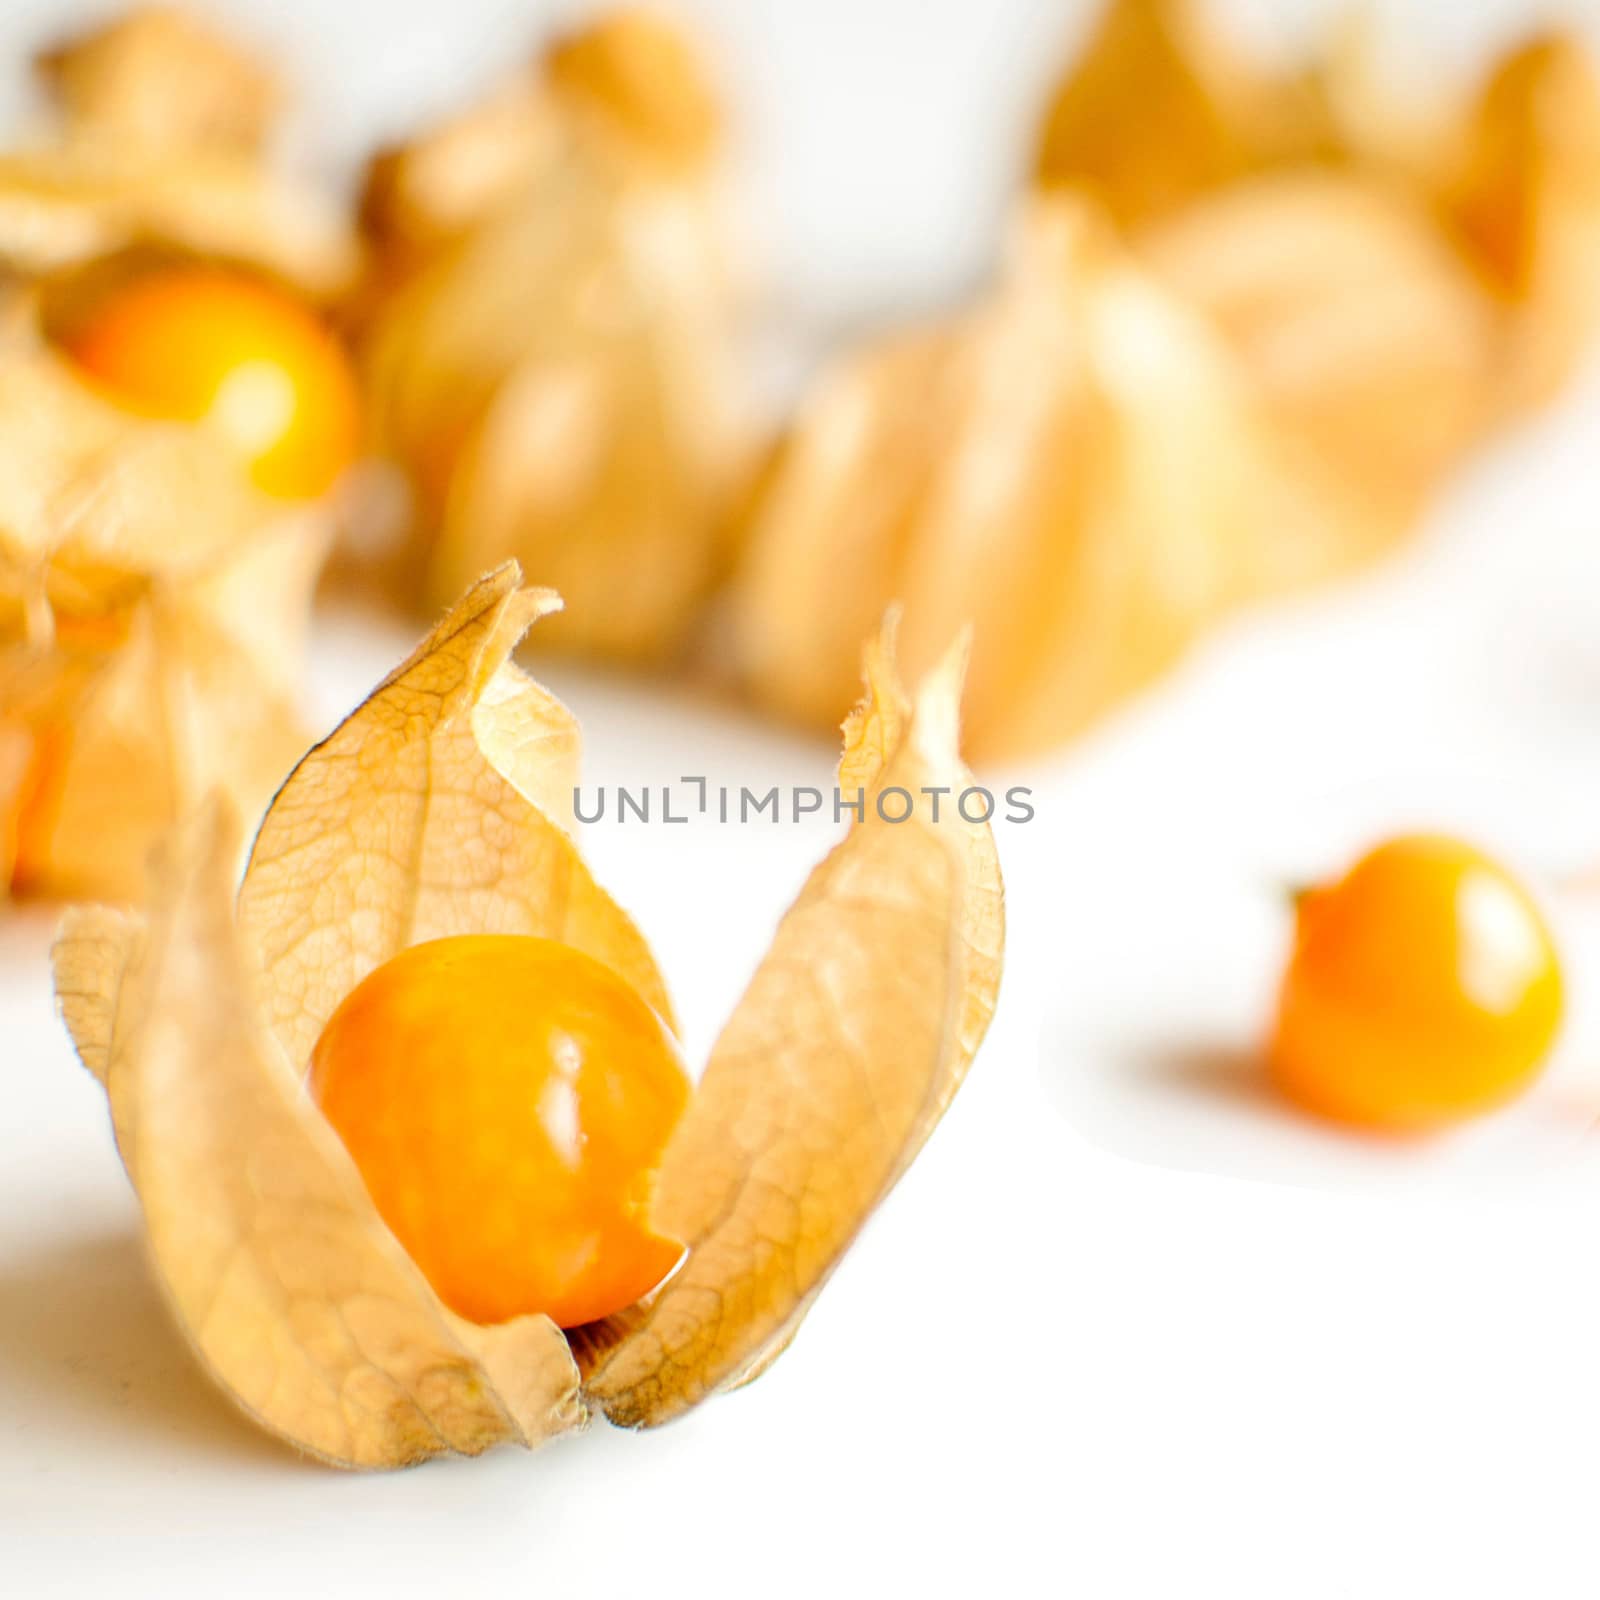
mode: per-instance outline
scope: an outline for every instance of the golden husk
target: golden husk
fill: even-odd
[[[1096,30],[1052,97],[1040,130],[1035,159],[1035,180],[1042,187],[1061,185],[1090,191],[1123,229],[1132,230],[1175,211],[1198,197],[1268,169],[1313,162],[1327,156],[1338,144],[1330,108],[1315,73],[1276,70],[1254,60],[1222,31],[1203,0],[1109,0]]]
[[[583,1424],[596,1405],[626,1425],[653,1425],[752,1375],[781,1351],[838,1259],[938,1121],[978,1048],[996,999],[1004,925],[992,835],[950,807],[891,825],[871,801],[882,785],[967,787],[955,747],[962,658],[952,653],[908,703],[886,639],[869,652],[868,698],[847,728],[840,784],[867,794],[866,816],[811,876],[724,1032],[661,1170],[656,1210],[690,1246],[685,1264],[651,1300],[571,1345],[542,1315],[479,1328],[448,1313],[380,1221],[344,1149],[300,1087],[310,1044],[351,985],[407,944],[452,933],[495,930],[560,938],[609,963],[670,1018],[661,978],[638,932],[587,872],[569,831],[578,737],[570,713],[508,661],[524,629],[557,603],[506,567],[480,582],[373,696],[302,762],[267,816],[233,907],[234,828],[223,805],[210,804],[162,852],[144,917],[91,909],[70,913],[54,952],[58,999],[85,1066],[106,1086],[119,1148],[142,1205],[153,1259],[179,1323],[220,1387],[266,1429],[337,1465],[393,1468],[445,1451],[474,1454],[500,1441],[532,1446]]]
[[[1583,356],[1600,302],[1600,80],[1593,58],[1575,36],[1537,36],[1497,61],[1476,89],[1386,81],[1367,31],[1347,26],[1337,48],[1300,70],[1269,68],[1227,40],[1201,0],[1114,0],[1087,49],[1057,91],[1040,134],[1038,182],[1089,190],[1115,216],[1137,248],[1192,230],[1197,246],[1167,262],[1175,286],[1208,308],[1207,284],[1239,253],[1255,264],[1255,290],[1277,298],[1276,322],[1288,329],[1297,310],[1314,320],[1327,316],[1326,281],[1337,270],[1346,301],[1359,291],[1381,301],[1383,277],[1399,277],[1423,326],[1444,325],[1447,348],[1462,344],[1465,289],[1485,299],[1475,317],[1492,328],[1490,358],[1469,386],[1480,415],[1491,420],[1551,397]],[[1374,305],[1359,342],[1373,345],[1386,324],[1396,340],[1388,360],[1403,391],[1425,353],[1393,303]],[[1247,336],[1240,347],[1248,368],[1260,342]],[[1419,291],[1431,276],[1437,304]],[[1318,266],[1320,253],[1332,246],[1331,264]],[[1410,427],[1431,425],[1418,411]]]

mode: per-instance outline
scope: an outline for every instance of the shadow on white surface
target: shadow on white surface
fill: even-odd
[[[1600,1183],[1600,1114],[1587,1051],[1564,1050],[1539,1086],[1511,1106],[1458,1128],[1425,1135],[1377,1135],[1347,1129],[1301,1111],[1272,1089],[1259,1048],[1198,1029],[1185,1037],[1167,1030],[1082,1034],[1058,1023],[1047,1028],[1040,1062],[1044,1092],[1078,1130],[1108,1153],[1180,1172],[1198,1172],[1298,1187],[1361,1193],[1450,1190],[1534,1199]]]
[[[1151,1049],[1135,1065],[1146,1086],[1158,1093],[1171,1092],[1184,1096],[1198,1095],[1242,1115],[1280,1120],[1285,1114],[1263,1077],[1259,1061],[1250,1052],[1225,1044],[1209,1045],[1190,1041]]]
[[[275,1463],[288,1472],[318,1468],[256,1431],[209,1382],[175,1328],[145,1263],[139,1239],[131,1230],[112,1230],[61,1239],[34,1254],[0,1263],[0,1411],[25,1433],[32,1424],[56,1437],[69,1432],[92,1437],[96,1445],[147,1455],[176,1446],[191,1456]]]

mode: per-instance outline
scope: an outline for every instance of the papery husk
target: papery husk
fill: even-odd
[[[1484,372],[1463,372],[1463,401],[1491,420],[1546,402],[1575,371],[1600,317],[1600,81],[1592,54],[1572,35],[1533,38],[1498,61],[1476,93],[1433,82],[1396,83],[1380,69],[1370,27],[1346,25],[1329,48],[1294,66],[1270,66],[1235,47],[1205,0],[1113,0],[1086,50],[1068,71],[1042,124],[1036,170],[1038,182],[1086,189],[1115,216],[1140,248],[1153,230],[1164,255],[1172,232],[1190,237],[1187,266],[1202,294],[1239,250],[1255,270],[1255,294],[1270,289],[1284,306],[1272,319],[1282,337],[1302,338],[1340,312],[1356,323],[1356,344],[1374,349],[1387,326],[1396,340],[1389,362],[1401,379],[1374,407],[1404,419],[1406,393],[1425,393],[1474,339],[1469,322],[1497,323]],[[1447,455],[1450,432],[1469,443],[1478,430],[1454,421],[1444,426],[1421,405],[1397,426],[1397,444],[1417,456]],[[1319,247],[1354,268],[1358,245],[1367,251],[1361,270],[1376,305],[1358,312],[1352,273],[1334,303],[1306,271]],[[1261,241],[1272,234],[1282,242],[1281,283],[1268,285]],[[1330,369],[1329,409],[1344,404],[1350,373]],[[1474,316],[1463,303],[1462,271],[1488,303]],[[1429,360],[1420,332],[1431,327],[1441,335],[1443,360]],[[1319,446],[1337,456],[1345,414]],[[1361,473],[1371,462],[1359,448],[1344,467]],[[1400,312],[1405,299],[1419,313],[1413,328]],[[1304,405],[1296,405],[1290,425],[1307,421]],[[1245,339],[1246,356],[1259,352],[1260,339]]]
[[[263,1036],[232,905],[238,822],[221,806],[211,805],[169,846],[154,873],[147,919],[118,919],[96,910],[68,914],[54,953],[58,992],[84,1061],[106,1087],[120,1154],[141,1201],[151,1259],[177,1321],[210,1375],[255,1422],[302,1450],[344,1467],[401,1467],[446,1450],[472,1455],[505,1440],[530,1446],[583,1423],[576,1367],[561,1335],[545,1318],[522,1318],[492,1329],[476,1329],[447,1312],[381,1222],[349,1157]]]
[[[9,755],[0,762],[0,828],[5,884],[31,895],[136,898],[151,842],[217,787],[247,814],[256,815],[304,745],[296,704],[310,594],[328,542],[327,512],[313,507],[289,509],[254,490],[229,450],[203,430],[137,420],[97,397],[42,343],[19,332],[0,342],[0,732]]]
[[[1551,36],[1529,43],[1499,64],[1476,101],[1436,182],[1447,219],[1510,324],[1513,347],[1502,398],[1508,409],[1529,409],[1551,400],[1571,378],[1591,344],[1600,316],[1600,77],[1593,54],[1573,37]]]
[[[1196,202],[1140,236],[1140,254],[1172,291],[1210,317],[1228,341],[1267,416],[1374,506],[1375,519],[1390,529],[1409,525],[1448,469],[1481,437],[1498,411],[1497,387],[1506,363],[1506,330],[1428,208],[1411,191],[1340,171],[1307,169],[1253,177]]]
[[[1292,456],[1259,416],[1249,387],[1219,335],[1131,261],[1089,203],[1059,191],[1027,208],[1005,282],[985,301],[954,322],[848,355],[804,405],[755,510],[734,598],[741,657],[752,692],[771,709],[814,724],[837,716],[848,700],[852,660],[875,615],[893,598],[906,601],[905,655],[912,673],[930,668],[942,641],[969,621],[975,630],[967,710],[970,750],[981,760],[1046,748],[1072,734],[1173,663],[1219,611],[1243,598],[1335,569],[1379,533],[1341,486]]]
[[[1110,0],[1093,32],[1056,91],[1041,126],[1035,164],[1036,182],[1089,191],[1123,228],[1131,230],[1169,215],[1203,194],[1270,168],[1324,159],[1338,147],[1332,110],[1315,70],[1289,71],[1255,59],[1223,31],[1212,7],[1199,0]]]
[[[569,608],[534,644],[627,660],[659,660],[682,644],[699,600],[722,566],[722,510],[744,464],[748,444],[732,356],[730,296],[715,183],[717,109],[685,43],[661,21],[627,12],[568,40],[473,112],[374,164],[365,208],[378,260],[365,344],[367,388],[379,448],[405,468],[414,497],[413,580],[432,603],[457,593],[482,570],[509,558],[563,593]]]
[[[974,781],[956,754],[964,646],[945,655],[908,706],[898,679],[891,636],[867,647],[867,698],[846,725],[839,789],[864,798],[866,816],[808,879],[716,1045],[659,1173],[652,1224],[689,1244],[685,1263],[652,1298],[584,1343],[587,1394],[615,1423],[630,1427],[662,1425],[716,1392],[751,1381],[780,1355],[862,1225],[911,1163],[960,1086],[993,1015],[1001,975],[1004,929],[1002,882],[990,828],[964,821],[954,803]],[[877,802],[893,788],[920,799],[906,821],[887,822]],[[950,797],[938,819],[919,797],[940,788]],[[886,814],[898,817],[904,804],[896,795]]]
[[[670,1018],[664,987],[640,935],[588,875],[568,831],[578,743],[571,715],[506,659],[525,627],[559,603],[548,591],[521,589],[514,567],[483,580],[374,694],[294,769],[257,835],[235,909],[232,826],[214,806],[186,831],[155,876],[148,930],[98,911],[70,913],[55,955],[58,996],[85,1063],[106,1081],[124,1161],[142,1199],[154,1260],[179,1320],[214,1379],[261,1425],[335,1465],[394,1468],[446,1451],[473,1454],[502,1441],[532,1447],[585,1422],[575,1363],[562,1333],[543,1315],[479,1329],[446,1310],[380,1220],[343,1147],[300,1087],[303,1068],[327,1014],[370,969],[409,944],[462,931],[520,932],[565,939],[614,968]]]
[[[307,295],[330,298],[347,290],[358,268],[356,237],[334,202],[275,173],[266,144],[281,100],[276,76],[241,49],[181,11],[153,6],[41,55],[38,66],[58,116],[47,137],[0,157],[0,267],[26,278],[47,278],[130,252],[162,252],[224,261],[283,278]]]
[[[70,913],[54,954],[59,1004],[86,1066],[107,1086],[120,1152],[142,1200],[154,1263],[177,1317],[213,1377],[258,1423],[338,1465],[392,1466],[505,1441],[531,1446],[583,1424],[592,1403],[629,1425],[657,1424],[766,1365],[786,1343],[842,1252],[931,1131],[969,1065],[995,1004],[1003,936],[1001,888],[990,829],[961,820],[953,799],[971,780],[955,753],[962,654],[949,655],[910,705],[899,686],[887,641],[869,654],[869,697],[847,727],[841,787],[865,791],[865,817],[811,877],[730,1022],[664,1160],[655,1209],[680,1224],[691,1249],[681,1269],[637,1312],[574,1336],[590,1374],[584,1387],[568,1340],[543,1316],[480,1329],[448,1314],[381,1223],[342,1147],[299,1086],[310,1040],[347,985],[405,943],[471,928],[565,937],[608,963],[664,1008],[665,992],[638,934],[587,874],[566,830],[577,743],[569,714],[507,661],[522,628],[554,603],[507,568],[485,579],[346,723],[299,766],[259,834],[234,918],[228,897],[235,843],[224,808],[211,805],[164,851],[145,918],[94,909]],[[889,786],[950,788],[944,809],[891,825],[872,800]]]
[[[698,182],[718,155],[722,117],[716,95],[690,42],[676,27],[647,11],[624,10],[554,40],[541,59],[528,64],[469,108],[408,143],[379,153],[370,165],[363,203],[363,224],[381,247],[379,266],[391,270],[413,265],[430,251],[493,216],[504,204],[522,202],[525,190],[581,150],[582,156],[621,183],[648,173]]]
[[[733,602],[738,657],[753,695],[771,709],[817,725],[845,704],[854,652],[888,599],[908,603],[907,661],[918,671],[955,626],[974,625],[970,749],[979,760],[1030,754],[1058,744],[1174,663],[1205,628],[1239,602],[1343,575],[1389,550],[1416,525],[1443,478],[1496,423],[1556,387],[1578,357],[1600,294],[1600,100],[1586,56],[1571,42],[1544,42],[1507,61],[1475,103],[1456,95],[1425,116],[1380,86],[1354,33],[1342,51],[1293,68],[1255,60],[1230,42],[1198,0],[1113,0],[1046,114],[1022,245],[1002,283],[965,314],[941,326],[883,339],[845,357],[816,385],[754,495]],[[1091,217],[1103,213],[1116,225],[1126,256]]]
[[[120,278],[179,258],[213,259],[286,280],[311,297],[342,292],[356,269],[355,235],[334,206],[271,172],[266,148],[280,98],[275,75],[225,39],[178,11],[144,9],[41,56],[39,68],[58,115],[49,139],[0,157],[0,714],[0,882],[26,894],[137,897],[149,844],[216,787],[254,818],[305,743],[296,708],[309,597],[328,545],[332,506],[275,502],[251,488],[241,464],[203,428],[138,421],[95,394],[48,345]]]
[[[553,616],[561,603],[551,590],[521,588],[518,569],[510,563],[481,580],[361,708],[302,760],[276,797],[256,838],[238,902],[241,927],[259,968],[267,1019],[289,1066],[299,1071],[337,1004],[372,970],[411,945],[467,932],[519,934],[555,939],[581,950],[617,971],[671,1025],[672,1011],[664,984],[641,934],[591,877],[571,834],[578,740],[571,713],[507,659],[532,622]]]

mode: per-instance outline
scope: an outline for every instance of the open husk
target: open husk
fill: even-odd
[[[511,558],[564,594],[569,606],[535,644],[635,661],[661,658],[678,648],[722,562],[723,508],[744,464],[748,443],[732,348],[730,293],[715,185],[720,116],[698,60],[671,26],[644,13],[623,12],[569,38],[475,109],[374,163],[365,207],[376,265],[365,317],[366,380],[377,448],[404,468],[413,502],[409,581],[431,605],[444,601],[493,564]]]
[[[0,156],[0,267],[30,280],[67,275],[127,254],[173,254],[234,262],[284,279],[311,296],[330,297],[346,291],[358,268],[357,240],[337,206],[315,191],[275,172],[267,145],[281,98],[275,76],[250,55],[182,11],[160,6],[143,9],[41,55],[38,69],[57,116],[30,144]]]
[[[891,825],[871,803],[879,786],[967,785],[955,748],[962,659],[951,654],[907,702],[886,639],[869,653],[868,697],[847,728],[840,787],[869,795],[865,816],[811,876],[719,1041],[662,1169],[655,1209],[690,1246],[685,1264],[650,1301],[575,1341],[538,1315],[480,1328],[448,1313],[381,1223],[343,1148],[300,1087],[310,1043],[351,984],[407,944],[464,930],[532,933],[566,940],[609,964],[670,1018],[661,978],[637,931],[585,869],[569,830],[577,735],[569,713],[507,660],[525,627],[556,604],[505,567],[482,581],[354,715],[303,760],[264,823],[233,907],[234,830],[223,805],[208,805],[162,852],[144,917],[91,909],[69,913],[54,953],[59,1004],[85,1064],[106,1086],[119,1148],[144,1209],[152,1257],[178,1321],[217,1383],[263,1426],[332,1463],[395,1467],[446,1451],[474,1454],[500,1441],[532,1446],[582,1424],[595,1406],[627,1425],[654,1425],[760,1369],[782,1349],[843,1251],[931,1131],[967,1069],[993,1009],[1001,968],[1002,894],[991,834],[946,808]]]
[[[310,595],[329,537],[325,509],[288,507],[255,491],[232,452],[204,429],[156,424],[131,417],[96,396],[20,319],[0,339],[0,752],[0,889],[58,897],[135,898],[151,843],[214,788],[247,814],[256,816],[303,746],[296,701]]]

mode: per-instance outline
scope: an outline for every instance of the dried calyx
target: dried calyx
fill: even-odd
[[[507,660],[524,629],[556,604],[505,568],[483,581],[348,721],[304,759],[266,816],[234,907],[235,827],[214,805],[165,850],[145,917],[90,910],[71,914],[56,949],[57,993],[84,1062],[106,1086],[121,1154],[141,1198],[153,1257],[179,1321],[217,1382],[263,1426],[331,1462],[382,1467],[513,1440],[528,1446],[583,1424],[592,1407],[627,1425],[654,1425],[753,1375],[780,1352],[866,1217],[903,1173],[957,1089],[988,1024],[1000,975],[1003,912],[990,830],[944,811],[892,825],[867,812],[807,882],[716,1046],[662,1161],[650,1217],[659,1231],[688,1245],[682,1268],[634,1309],[569,1339],[540,1314],[480,1327],[448,1310],[381,1221],[345,1149],[300,1086],[312,1047],[349,990],[388,959],[427,940],[488,930],[556,939],[604,963],[666,1019],[672,1015],[658,970],[638,931],[588,873],[569,830],[578,736],[569,713]],[[908,703],[885,640],[869,651],[867,698],[847,728],[840,782],[850,790],[966,784],[955,748],[961,657],[949,656]]]

